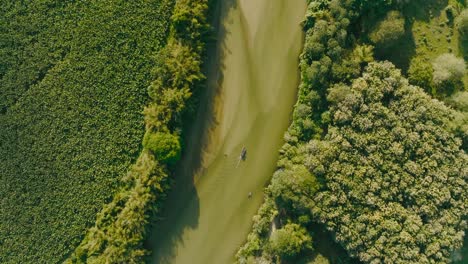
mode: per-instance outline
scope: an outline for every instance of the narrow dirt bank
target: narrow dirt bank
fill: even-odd
[[[251,220],[262,200],[262,189],[274,171],[283,134],[287,128],[295,99],[298,78],[297,63],[302,41],[302,32],[299,24],[303,18],[306,8],[304,0],[225,0],[220,3],[220,22],[217,44],[210,57],[207,72],[209,85],[207,94],[204,98],[182,161],[176,173],[176,184],[166,203],[166,209],[151,235],[150,246],[153,252],[150,263],[178,263],[182,264],[231,263],[235,252],[242,243],[251,226]],[[240,152],[245,145],[247,152],[246,159],[237,165]]]

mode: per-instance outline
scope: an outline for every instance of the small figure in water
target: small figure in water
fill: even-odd
[[[247,151],[245,147],[245,145],[242,149],[240,157],[241,160],[245,161],[246,159]]]
[[[241,161],[245,161],[246,159],[247,151],[245,147],[245,145],[242,149],[241,153],[239,157],[239,159],[237,163],[236,168],[238,167]]]
[[[249,200],[252,196],[252,192],[249,192],[248,196]]]

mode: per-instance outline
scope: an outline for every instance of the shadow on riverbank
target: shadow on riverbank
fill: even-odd
[[[205,150],[209,141],[210,132],[217,126],[218,122],[214,109],[213,101],[219,94],[223,79],[222,72],[225,67],[222,63],[225,56],[229,51],[226,47],[224,41],[225,37],[230,34],[221,22],[232,8],[236,8],[237,0],[212,0],[211,23],[214,29],[213,37],[207,45],[204,72],[207,77],[206,89],[197,95],[198,105],[195,117],[187,117],[183,131],[189,131],[184,136],[184,150],[181,161],[176,165],[174,173],[172,174],[173,184],[162,210],[157,219],[152,219],[151,228],[144,247],[152,251],[152,255],[148,257],[147,263],[171,263],[176,256],[178,246],[184,244],[182,237],[185,229],[197,229],[200,215],[199,197],[195,185],[195,176],[200,174],[203,169],[204,160],[203,159]]]

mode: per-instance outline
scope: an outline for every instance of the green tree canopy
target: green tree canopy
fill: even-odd
[[[181,147],[179,137],[169,133],[157,132],[155,133],[147,132],[144,137],[143,142],[144,147],[152,151],[158,160],[164,163],[171,164],[175,164],[179,160],[181,153]]]
[[[269,194],[276,198],[276,202],[283,208],[286,208],[299,214],[304,211],[306,211],[309,206],[309,197],[318,190],[319,184],[314,176],[313,177],[304,165],[295,165],[290,168],[279,170],[274,174],[272,183],[267,189]]]
[[[288,223],[282,228],[274,231],[270,238],[271,248],[273,252],[282,257],[286,258],[290,258],[295,256],[303,250],[312,248],[312,239],[307,232],[306,229],[297,224]]]
[[[458,81],[462,79],[466,72],[466,66],[465,62],[463,58],[458,58],[454,55],[450,53],[446,53],[441,55],[435,59],[433,63],[434,75],[434,81],[437,85],[447,81]]]
[[[433,72],[432,65],[427,61],[418,57],[411,60],[410,66],[408,72],[408,79],[410,84],[418,86],[422,88],[430,94],[434,94],[433,87]]]
[[[460,33],[464,38],[468,38],[468,9],[464,9],[460,14],[457,19],[457,27]]]
[[[311,172],[323,181],[323,187],[313,198],[312,213],[332,231],[352,256],[356,256],[366,263],[444,263],[449,261],[451,253],[462,245],[464,232],[467,227],[468,185],[468,157],[460,148],[461,142],[450,133],[448,125],[451,117],[451,110],[439,101],[432,99],[419,88],[412,86],[390,62],[370,64],[361,78],[355,80],[351,86],[340,85],[332,89],[330,95],[332,123],[323,141],[312,140],[308,146],[307,165]],[[341,92],[333,93],[336,88]]]

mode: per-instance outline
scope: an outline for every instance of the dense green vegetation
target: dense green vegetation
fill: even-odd
[[[13,1],[3,0],[0,4],[0,184],[0,263],[54,263],[61,262],[78,245],[86,230],[94,221],[103,204],[108,203],[118,188],[120,179],[135,161],[141,149],[141,140],[144,134],[144,123],[141,113],[148,100],[146,89],[152,80],[151,70],[155,65],[153,56],[165,43],[174,1],[127,1],[115,0],[93,1]]]
[[[202,57],[204,50],[204,42],[209,32],[209,27],[207,22],[208,10],[208,1],[204,0],[195,1],[187,0],[176,1],[171,20],[170,33],[167,44],[160,52],[157,57],[158,62],[155,67],[155,79],[148,88],[148,93],[151,98],[149,105],[144,109],[146,128],[146,132],[143,142],[144,149],[133,168],[123,180],[124,185],[117,193],[111,203],[106,205],[102,211],[98,214],[95,226],[90,229],[81,243],[66,263],[142,263],[148,252],[144,248],[143,244],[148,228],[148,223],[152,216],[158,213],[169,187],[168,180],[168,167],[175,164],[180,157],[181,148],[178,134],[182,125],[181,120],[187,108],[191,94],[201,87],[204,77],[201,71]]]
[[[465,61],[461,58],[457,58],[455,55],[448,53],[441,55],[434,60],[433,65],[433,80],[436,85],[442,85],[446,82],[460,82],[464,76],[466,72],[466,68]],[[453,91],[448,91],[449,94],[453,93]]]
[[[286,224],[285,226],[278,230],[272,233],[270,240],[272,251],[276,252],[279,256],[279,257],[287,259],[295,256],[304,250],[311,249],[311,237],[307,233],[306,229],[297,224]]]
[[[156,132],[156,133],[147,133],[143,139],[143,146],[153,152],[156,158],[162,162],[173,165],[179,160],[181,153],[181,149],[179,137],[175,136],[171,134],[167,133]]]
[[[253,229],[236,256],[239,263],[446,263],[466,260],[468,185],[467,179],[468,105],[466,62],[468,54],[468,13],[465,0],[307,0],[308,10],[302,26],[306,35],[300,62],[301,82],[291,125],[285,135],[277,170],[267,188],[265,201],[253,221]],[[148,253],[143,246],[151,219],[158,215],[170,184],[170,173],[182,155],[183,126],[193,112],[197,93],[203,86],[202,64],[210,28],[207,22],[209,0],[6,1],[0,2],[0,209],[0,263],[143,263]],[[332,253],[320,251],[319,228],[326,229],[334,243]]]
[[[350,254],[367,263],[427,263],[448,262],[454,249],[462,247],[464,231],[467,227],[466,218],[468,199],[468,185],[464,177],[467,173],[468,156],[460,148],[460,140],[453,137],[449,129],[451,110],[438,101],[433,100],[420,89],[411,86],[390,63],[374,64],[368,67],[362,78],[357,79],[349,86],[337,85],[329,91],[330,112],[333,117],[328,133],[322,141],[312,141],[308,143],[306,165],[312,174],[325,182],[320,189],[304,207],[311,209],[314,216],[336,234],[336,239],[344,245]]]
[[[453,3],[451,7],[442,1],[398,1],[310,0],[303,27],[306,34],[303,54],[300,61],[301,79],[298,101],[295,108],[292,123],[285,135],[285,143],[280,152],[279,168],[266,190],[265,202],[253,220],[253,230],[237,254],[238,263],[360,263],[448,263],[462,245],[466,224],[468,198],[466,175],[466,119],[465,63],[460,57],[463,48],[439,49],[427,48],[431,40],[419,40],[419,19],[432,24],[434,10],[444,9],[443,15],[447,20],[443,27],[452,26],[447,38],[460,37],[452,32],[457,27],[462,39],[460,10],[464,2]],[[289,237],[281,234],[283,246],[279,247],[276,238],[284,227],[298,224],[309,231],[302,241],[313,241],[313,246],[299,248],[293,234]],[[318,251],[320,242],[315,236],[318,224],[323,224],[337,243],[335,253]],[[429,95],[420,88],[409,85],[407,80],[390,62],[374,63],[374,60],[390,60],[408,74],[410,83],[421,86]],[[443,100],[455,109],[451,109],[430,96]],[[346,248],[347,254],[340,254],[339,246]],[[284,255],[285,249],[296,254]]]

